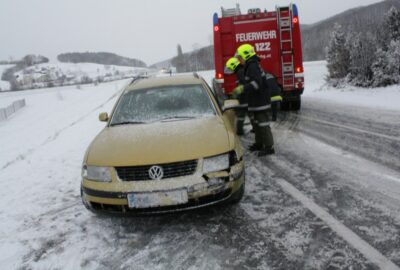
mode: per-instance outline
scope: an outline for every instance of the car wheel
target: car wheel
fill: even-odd
[[[245,189],[245,183],[243,183],[239,189],[239,191],[238,189],[235,193],[234,192],[231,196],[228,203],[231,204],[236,204],[240,202],[240,201],[244,195]]]
[[[86,209],[90,210],[88,211],[94,212],[93,210],[88,204],[85,200],[83,194],[83,190],[82,186],[80,191],[81,195],[81,198],[82,202]]]

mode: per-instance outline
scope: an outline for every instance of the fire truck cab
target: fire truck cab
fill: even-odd
[[[221,8],[221,18],[216,12],[213,17],[215,72],[215,77],[213,81],[213,86],[216,92],[220,92],[228,96],[236,85],[236,76],[233,74],[225,74],[224,72],[226,61],[231,57],[235,55],[236,50],[240,45],[248,43],[254,46],[257,54],[261,59],[261,65],[264,70],[274,75],[277,79],[282,91],[283,101],[281,105],[281,109],[286,110],[299,110],[301,106],[301,95],[304,89],[304,79],[302,55],[300,26],[297,7],[294,3],[284,7],[278,7],[273,11],[261,10],[258,8],[248,10],[248,14],[242,14],[237,3],[236,8],[230,9]]]

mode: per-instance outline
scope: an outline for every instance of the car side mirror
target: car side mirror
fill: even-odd
[[[107,112],[103,112],[99,114],[99,120],[103,122],[107,122],[109,119],[108,114]]]
[[[239,105],[239,101],[236,99],[227,99],[229,100],[225,100],[224,102],[223,109],[222,107],[223,112],[224,112],[228,110],[238,108],[240,104]]]

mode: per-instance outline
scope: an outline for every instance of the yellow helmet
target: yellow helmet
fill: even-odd
[[[236,57],[232,57],[226,62],[226,66],[229,70],[234,71],[235,71],[236,67],[240,64],[240,62]]]
[[[244,44],[240,46],[239,46],[236,54],[246,61],[251,57],[255,55],[257,55],[256,54],[255,50],[253,46],[249,44]]]

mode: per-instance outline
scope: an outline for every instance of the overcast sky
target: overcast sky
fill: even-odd
[[[0,0],[0,60],[7,60],[11,57],[20,58],[25,55],[31,53],[44,55],[54,60],[59,53],[75,51],[103,51],[112,52],[125,56],[140,59],[150,64],[175,56],[177,44],[181,44],[184,52],[192,50],[195,46],[203,46],[211,44],[212,34],[212,16],[214,12],[220,13],[220,7],[233,8],[239,2],[242,12],[253,7],[266,8],[272,11],[276,5],[286,5],[292,1],[277,0],[273,1],[265,0],[197,0],[51,0]],[[301,24],[311,24],[351,8],[378,2],[380,0],[339,0],[335,1],[307,0],[300,0],[295,2],[298,6]]]

